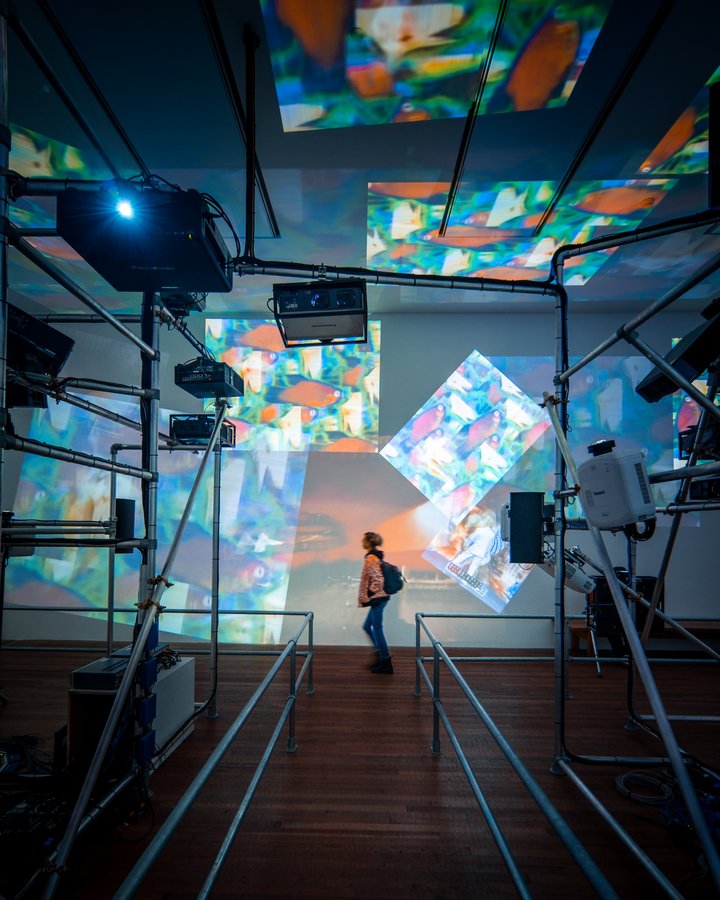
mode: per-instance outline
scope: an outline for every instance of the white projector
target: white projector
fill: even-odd
[[[656,509],[645,467],[643,454],[639,451],[612,451],[616,443],[612,440],[604,440],[591,445],[587,448],[593,456],[578,467],[578,475],[580,483],[580,494],[586,518],[589,523],[601,529],[620,529],[627,525],[655,519]]]

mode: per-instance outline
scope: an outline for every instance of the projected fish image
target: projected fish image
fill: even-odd
[[[284,131],[424,121],[465,116],[477,86],[479,69],[484,63],[496,22],[498,4],[493,0],[456,2],[370,3],[361,0],[314,4],[299,0],[262,0],[261,4]],[[519,112],[565,105],[575,87],[611,6],[609,0],[569,4],[540,0],[515,0],[499,35],[489,70],[481,112]]]
[[[380,357],[380,322],[369,323],[367,344],[285,348],[275,323],[236,319],[207,319],[206,324],[206,344],[218,359],[227,363],[243,377],[245,388],[244,397],[235,400],[229,414],[236,427],[238,445],[251,449],[260,441],[277,450],[325,450],[329,452],[377,452]]]
[[[552,215],[538,240],[530,240],[557,185],[551,181],[464,185],[455,202],[451,221],[442,237],[439,230],[448,190],[444,183],[375,182],[368,185],[367,260],[374,267],[409,273],[490,278],[546,280],[553,254],[559,246],[581,243],[614,231],[635,229],[662,202],[677,181],[668,179],[647,179],[639,180],[574,182],[564,194],[562,205]],[[570,258],[565,265],[565,285],[584,285],[604,264],[614,252],[607,250]]]

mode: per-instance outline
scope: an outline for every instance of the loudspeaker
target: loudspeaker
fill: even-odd
[[[593,615],[596,634],[601,637],[608,637],[611,641],[623,634],[620,621],[607,580],[603,575],[595,578],[596,586],[589,599],[589,607]],[[657,580],[654,576],[636,576],[636,589],[646,601],[651,601]],[[643,629],[648,611],[643,604],[635,603],[635,624],[639,634]],[[664,627],[663,619],[654,615],[650,632],[651,637],[662,632]],[[627,571],[623,569],[615,569],[622,583],[628,584]],[[664,613],[664,584],[656,607]]]
[[[118,498],[115,502],[115,512],[117,520],[116,525],[116,540],[121,541],[133,540],[134,536],[135,500]],[[124,554],[132,552],[132,548],[116,548],[115,552]]]
[[[509,526],[510,550],[509,556],[510,562],[521,563],[540,563],[544,561],[543,548],[544,510],[544,492],[510,492]]]

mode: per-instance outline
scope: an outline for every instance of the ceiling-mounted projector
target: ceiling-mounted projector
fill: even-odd
[[[232,287],[231,256],[215,224],[215,216],[200,192],[151,188],[129,182],[113,182],[98,189],[68,189],[57,196],[57,229],[60,236],[118,291],[189,292],[229,292]]]
[[[273,285],[274,316],[286,347],[319,344],[362,343],[367,342],[367,307],[366,284],[363,279],[346,279]]]

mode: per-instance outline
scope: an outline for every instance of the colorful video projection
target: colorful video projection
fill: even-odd
[[[258,441],[252,451],[230,450],[223,451],[220,529],[220,608],[227,610],[284,610],[307,457],[306,453],[277,451]],[[33,556],[13,559],[7,570],[8,597],[13,603],[84,607],[89,611],[107,606],[108,551],[100,548],[61,548],[38,549]],[[14,513],[16,518],[103,521],[109,517],[110,473],[28,454],[24,458]],[[206,471],[172,571],[172,586],[162,597],[165,606],[191,611],[186,615],[163,613],[162,630],[209,639],[212,580],[212,544],[213,462]],[[140,436],[126,427],[63,404],[35,412],[30,435],[33,439],[108,459],[113,442],[137,444]],[[188,450],[161,451],[158,511],[158,572],[164,565],[199,464],[199,455]],[[220,640],[247,643],[277,640],[282,620],[274,617],[222,615],[220,619]],[[115,606],[127,608],[138,602],[139,551],[116,557]],[[119,475],[117,496],[136,500],[135,536],[143,536],[140,489],[137,479]],[[129,418],[138,419],[138,410],[132,404],[100,398],[95,401]],[[139,467],[139,452],[130,450],[120,453],[120,461]],[[167,433],[167,413],[161,416],[161,430]],[[122,614],[116,621],[135,621],[133,616]]]
[[[677,181],[662,179],[573,183],[564,194],[562,207],[553,214],[540,239],[529,240],[556,188],[555,182],[527,182],[507,184],[466,185],[455,203],[451,223],[442,237],[438,232],[450,184],[405,182],[369,183],[367,263],[378,268],[411,273],[486,278],[546,280],[553,253],[559,246],[582,243],[606,233],[636,229],[661,202]],[[566,262],[564,284],[583,286],[607,260],[613,251],[607,250],[575,257]]]
[[[690,106],[685,109],[650,153],[646,160],[640,166],[639,173],[645,175],[683,175],[706,172],[708,168],[709,100],[709,87],[720,80],[720,67],[711,77]]]
[[[501,510],[511,491],[541,491],[553,494],[555,441],[546,412],[539,407],[542,391],[552,389],[554,366],[550,357],[485,357],[473,352],[382,451],[382,455],[447,515],[447,527],[438,533],[422,556],[431,564],[497,612],[503,611],[532,568],[509,562],[509,546],[500,539]],[[648,471],[673,468],[673,430],[670,400],[649,405],[635,393],[635,386],[648,370],[645,359],[603,357],[594,361],[572,379],[568,440],[578,463],[587,456],[587,446],[600,438],[615,437],[620,448],[643,450]],[[671,488],[656,489],[658,502],[670,497]]]
[[[240,319],[207,319],[206,324],[206,345],[217,358],[229,364],[244,379],[245,397],[236,399],[229,415],[236,427],[238,447],[253,448],[258,441],[277,450],[325,450],[333,452],[377,452],[380,366],[380,322],[369,322],[367,342],[363,344],[325,345],[285,348],[275,322]]]
[[[477,88],[479,71],[490,45],[498,11],[496,0],[467,0],[460,2],[371,3],[363,0],[316,4],[298,0],[261,0],[284,131],[435,120],[465,116]],[[609,0],[579,3],[517,0],[501,31],[489,70],[481,112],[525,111],[564,105],[570,96],[607,15]]]

